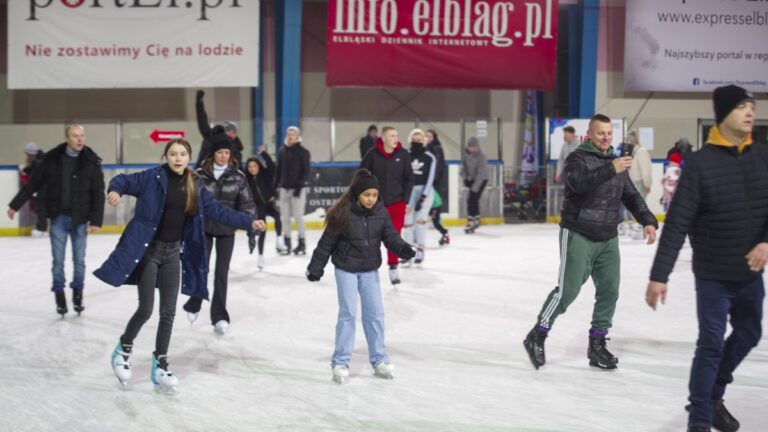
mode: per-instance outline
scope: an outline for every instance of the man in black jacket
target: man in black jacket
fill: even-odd
[[[242,160],[244,147],[238,136],[238,128],[236,123],[232,121],[227,121],[222,125],[217,125],[212,128],[210,125],[203,101],[205,94],[203,90],[196,91],[196,113],[199,132],[203,136],[203,140],[196,164],[199,168],[203,161],[211,155],[214,141],[225,142],[225,137],[232,142],[232,156],[236,161],[238,166],[244,161]]]
[[[732,383],[734,370],[761,338],[762,305],[765,293],[762,273],[768,259],[768,152],[764,143],[753,145],[751,136],[755,115],[755,101],[752,95],[738,86],[730,85],[715,89],[713,98],[717,125],[711,129],[705,146],[688,157],[668,214],[653,265],[646,294],[646,302],[655,310],[658,299],[665,303],[668,279],[686,236],[690,237],[693,254],[693,271],[695,278],[699,332],[689,383],[689,431],[709,431],[711,426],[721,431],[736,431],[740,425],[726,409],[722,400],[727,384]],[[724,340],[729,315],[733,330],[728,338]]]
[[[85,254],[87,234],[97,231],[102,226],[105,199],[104,192],[104,179],[101,167],[101,160],[93,150],[85,145],[84,127],[73,123],[65,128],[66,142],[59,145],[47,153],[40,167],[9,204],[8,216],[13,219],[20,207],[38,191],[44,191],[45,214],[51,219],[50,233],[53,261],[53,281],[52,290],[55,294],[57,312],[63,316],[68,312],[64,291],[65,283],[64,261],[67,241],[67,236],[71,237],[73,248],[74,274],[70,286],[73,290],[73,302],[75,311],[79,314],[83,309],[82,300],[85,272]]]
[[[285,245],[287,249],[287,254],[291,254],[291,216],[296,220],[299,235],[297,247],[292,252],[297,255],[306,255],[304,215],[309,182],[311,154],[301,143],[302,140],[300,130],[297,126],[289,126],[286,130],[286,137],[283,145],[280,149],[277,156],[276,181],[279,188],[279,201]]]
[[[414,183],[413,173],[410,154],[402,146],[398,139],[398,132],[392,127],[386,126],[382,128],[381,136],[377,141],[375,149],[369,151],[361,163],[360,167],[366,169],[378,178],[380,185],[380,197],[389,214],[397,233],[401,233],[405,220],[407,202],[410,198]],[[398,268],[399,259],[397,255],[389,250],[388,255],[389,274],[391,283],[395,285],[400,283]]]
[[[360,155],[362,160],[371,149],[375,148],[378,137],[377,135],[378,131],[377,127],[374,125],[370,125],[365,136],[361,138],[359,143]]]
[[[538,322],[525,339],[524,345],[536,370],[545,363],[544,342],[551,327],[557,317],[562,314],[577,296],[583,283],[591,276],[596,289],[595,302],[588,342],[588,356],[590,366],[606,369],[615,369],[619,360],[606,348],[606,335],[611,327],[619,291],[620,267],[617,228],[621,221],[620,208],[622,203],[643,227],[644,236],[650,245],[655,241],[657,222],[629,177],[627,170],[631,164],[632,158],[628,156],[616,158],[611,147],[613,127],[609,118],[597,113],[590,121],[587,140],[567,157],[564,170],[565,196],[561,215],[560,246],[561,261],[557,287],[551,291],[538,316]]]

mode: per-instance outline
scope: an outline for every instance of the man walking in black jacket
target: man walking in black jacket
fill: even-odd
[[[285,245],[287,249],[287,254],[291,254],[291,217],[295,218],[299,234],[298,245],[292,252],[297,255],[302,255],[306,254],[304,215],[309,182],[311,154],[301,143],[302,140],[300,130],[297,126],[289,126],[286,130],[286,137],[283,145],[278,152],[277,158],[276,179],[279,189],[279,201]]]
[[[670,207],[653,265],[646,294],[646,302],[655,310],[658,300],[665,303],[668,279],[686,236],[690,237],[693,254],[693,271],[695,279],[699,333],[689,381],[689,431],[709,431],[711,426],[721,431],[737,431],[739,424],[724,407],[723,400],[726,386],[733,381],[733,372],[761,337],[762,304],[765,294],[762,271],[768,260],[768,153],[765,143],[753,145],[751,133],[755,116],[755,101],[752,95],[741,87],[731,85],[715,89],[713,97],[717,125],[711,129],[705,147],[687,157],[674,199]],[[729,316],[732,330],[728,338],[724,338]]]
[[[52,272],[53,276],[52,290],[55,294],[57,312],[63,316],[68,312],[64,291],[65,283],[64,262],[68,235],[72,241],[74,268],[73,279],[69,286],[73,291],[73,302],[75,311],[79,314],[84,308],[82,304],[85,272],[85,254],[87,235],[99,229],[102,224],[105,198],[104,191],[104,179],[101,167],[101,160],[93,150],[85,145],[84,127],[74,124],[65,128],[66,142],[59,145],[47,153],[40,167],[9,204],[8,215],[12,220],[20,207],[38,191],[44,191],[45,211],[50,220],[50,236],[53,260]]]
[[[610,118],[597,113],[590,121],[587,140],[567,157],[564,170],[565,196],[561,215],[560,246],[561,257],[558,285],[549,294],[538,317],[538,322],[525,339],[524,346],[536,370],[545,363],[544,341],[557,316],[561,315],[578,295],[582,285],[591,276],[596,289],[595,302],[588,342],[588,356],[590,366],[606,369],[615,369],[619,360],[606,348],[606,336],[611,326],[619,292],[620,272],[620,259],[617,234],[617,228],[621,221],[620,208],[622,203],[643,226],[644,236],[650,245],[655,241],[657,222],[629,177],[627,170],[631,164],[631,156],[616,158],[611,147],[613,127]]]

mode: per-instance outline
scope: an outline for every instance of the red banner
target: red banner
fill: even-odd
[[[550,89],[554,88],[557,38],[557,0],[330,0],[328,18],[328,48],[327,85],[333,87],[483,88],[494,89]]]

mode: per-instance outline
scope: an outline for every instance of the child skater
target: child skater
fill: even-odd
[[[160,291],[160,317],[152,359],[151,380],[159,391],[174,391],[179,379],[169,369],[167,358],[180,283],[182,294],[208,299],[207,268],[204,228],[206,218],[237,228],[260,230],[265,228],[262,221],[222,206],[206,190],[195,173],[188,168],[192,152],[190,144],[182,139],[173,139],[165,145],[164,156],[168,163],[138,173],[117,175],[110,181],[107,198],[109,204],[116,207],[124,194],[137,197],[134,217],[127,226],[116,248],[102,266],[94,272],[98,278],[113,286],[128,284],[138,284],[139,304],[111,356],[112,367],[123,387],[131,377],[131,355],[134,340],[144,323],[150,318],[153,308],[155,287]]]
[[[348,375],[348,368],[354,344],[358,293],[361,301],[363,328],[368,345],[369,360],[377,377],[391,379],[394,366],[389,362],[384,341],[384,315],[378,270],[382,263],[381,244],[401,258],[410,259],[416,255],[414,249],[400,237],[393,225],[386,209],[379,199],[379,180],[367,170],[362,169],[356,172],[346,193],[339,198],[329,210],[326,216],[326,226],[305,274],[310,281],[319,281],[323,275],[325,266],[330,256],[335,269],[339,306],[338,318],[336,327],[335,350],[331,361],[333,381],[341,384]]]

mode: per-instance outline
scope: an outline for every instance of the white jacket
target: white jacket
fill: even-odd
[[[646,188],[650,188],[652,184],[652,162],[650,154],[648,150],[636,144],[634,151],[632,163],[629,170],[630,179],[636,183],[641,181]],[[645,191],[638,191],[642,194],[645,194]]]

